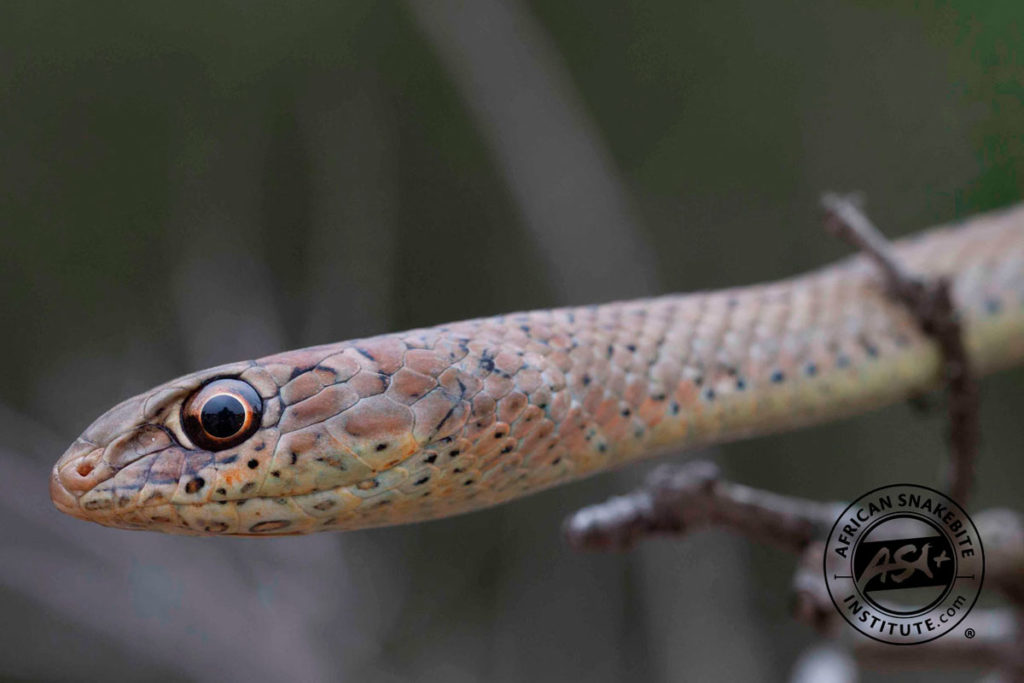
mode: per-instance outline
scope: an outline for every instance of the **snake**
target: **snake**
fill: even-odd
[[[116,405],[93,422],[56,462],[49,480],[51,500],[61,512],[110,527],[193,535],[277,536],[418,522],[478,510],[645,458],[833,420],[874,409],[938,388],[944,373],[940,351],[907,308],[891,299],[880,270],[861,254],[807,273],[767,284],[494,316],[283,352],[255,360],[227,364],[180,377]],[[931,229],[892,243],[892,255],[918,277],[948,279],[972,369],[983,375],[1024,361],[1024,204]]]

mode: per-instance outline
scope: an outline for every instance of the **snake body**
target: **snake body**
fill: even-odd
[[[107,526],[190,534],[276,535],[359,528],[426,520],[478,509],[656,454],[796,427],[874,408],[935,387],[941,373],[939,352],[906,311],[887,296],[879,273],[864,257],[854,257],[803,276],[765,285],[590,306],[518,313],[291,351],[256,360],[230,364],[182,377],[119,404],[93,423],[54,466],[50,493],[58,509]],[[914,273],[952,278],[955,303],[962,316],[971,363],[985,373],[1024,359],[1024,207],[974,218],[962,226],[935,229],[896,244],[894,255]],[[249,383],[263,400],[258,429],[238,446],[212,452],[196,445],[182,428],[182,404],[210,381],[227,377]]]

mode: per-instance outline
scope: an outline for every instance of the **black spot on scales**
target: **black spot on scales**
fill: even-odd
[[[494,358],[484,351],[478,363],[478,367],[485,372],[490,373],[494,371],[495,367]]]
[[[868,356],[873,358],[878,356],[878,351],[877,347],[873,344],[865,337],[860,337],[858,341],[864,351]]]
[[[289,380],[293,380],[300,375],[311,370],[317,366],[314,365],[307,365],[309,366],[298,367],[294,368],[289,376]]]
[[[440,420],[434,429],[435,433],[440,430],[447,420],[453,415],[455,410],[454,404],[447,412],[444,417]]]

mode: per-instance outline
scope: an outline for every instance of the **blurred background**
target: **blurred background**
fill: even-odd
[[[876,221],[894,236],[1017,201],[1024,187],[1024,66],[1020,42],[1024,4],[1015,1],[797,2],[440,0],[403,2],[3,3],[0,12],[0,449],[0,680],[141,680],[572,681],[787,680],[817,637],[788,616],[792,557],[718,533],[652,543],[624,556],[574,555],[560,540],[559,525],[566,513],[636,484],[650,466],[638,466],[481,513],[409,527],[278,540],[190,539],[105,529],[63,517],[48,503],[48,468],[95,416],[125,397],[193,369],[290,348],[500,312],[757,282],[804,271],[848,252],[822,233],[817,198],[824,190],[863,190]],[[898,406],[863,418],[721,448],[710,454],[732,479],[790,494],[837,501],[898,480],[938,484],[944,455],[942,409],[925,418]],[[985,381],[984,446],[975,508],[1020,504],[1022,371]],[[864,680],[905,680],[905,675],[864,673]]]

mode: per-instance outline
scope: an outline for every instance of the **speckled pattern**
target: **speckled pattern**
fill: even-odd
[[[591,306],[506,315],[292,351],[191,374],[128,400],[103,415],[78,438],[53,469],[50,493],[58,509],[107,526],[188,534],[280,535],[405,523],[456,514],[503,502],[640,458],[826,420],[884,405],[936,385],[940,369],[938,352],[905,311],[885,298],[877,272],[862,258],[854,258],[809,275],[763,286]],[[953,276],[956,301],[964,313],[971,359],[985,373],[1024,358],[1024,207],[976,218],[963,227],[935,230],[898,245],[898,256],[917,273]],[[238,377],[253,385],[265,401],[261,428],[239,446],[213,453],[191,445],[179,422],[182,403],[204,383],[218,377]]]

